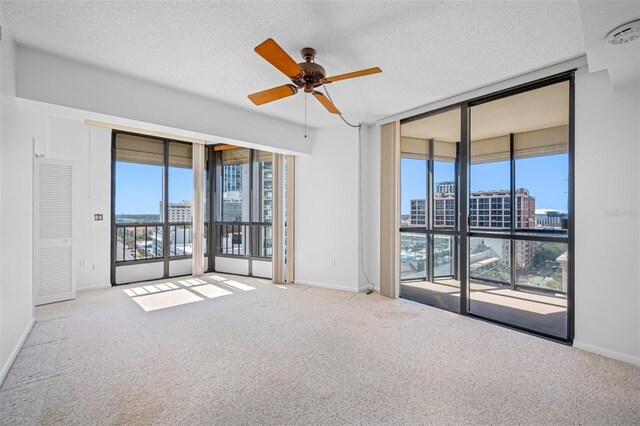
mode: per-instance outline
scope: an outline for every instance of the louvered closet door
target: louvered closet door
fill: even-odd
[[[75,298],[76,289],[74,264],[74,187],[75,183],[74,174],[74,163],[70,161],[37,158],[34,169],[35,194],[34,201],[34,265],[35,299],[36,305],[71,299]]]

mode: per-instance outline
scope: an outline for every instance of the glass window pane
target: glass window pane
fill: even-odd
[[[492,282],[510,285],[511,277],[510,252],[510,240],[502,239],[478,238],[470,238],[469,254],[470,276],[471,280],[483,282]]]
[[[426,256],[427,245],[426,243],[427,239],[425,234],[405,233],[401,233],[400,249],[401,275],[401,280],[422,279],[426,279],[426,265],[427,261]]]
[[[568,251],[568,246],[564,243],[524,241],[516,241],[517,285],[523,287],[527,287],[535,289],[547,290],[556,293],[566,295],[568,286],[567,275]]]
[[[434,160],[433,177],[433,198],[434,206],[433,229],[452,229],[456,226],[455,219],[457,197],[456,178],[455,157],[454,162]]]
[[[510,205],[511,200],[510,193],[511,180],[510,169],[510,143],[508,137],[504,137],[481,139],[474,139],[474,127],[482,117],[474,119],[476,109],[472,109],[470,155],[471,162],[469,179],[470,183],[469,222],[471,230],[505,231],[511,228]],[[481,124],[476,127],[482,129]]]
[[[168,223],[191,223],[192,219],[193,179],[192,160],[192,145],[173,142],[169,142],[169,149],[168,191],[169,196],[168,211]]]
[[[204,177],[205,181],[204,189],[205,189],[203,201],[204,203],[204,226],[203,241],[204,255],[208,256],[209,249],[208,244],[208,238],[210,211],[210,189],[209,170],[208,165],[209,161],[210,149],[205,146],[204,153],[204,162],[202,166],[204,169]]]
[[[169,226],[170,234],[170,256],[183,256],[192,254],[192,243],[193,237],[191,224],[174,224]]]
[[[272,166],[273,154],[265,151],[256,151],[256,174],[258,191],[257,192],[257,203],[256,222],[271,222],[273,219],[273,171]]]
[[[553,230],[566,234],[568,214],[568,134],[568,114],[569,82],[564,82],[533,91],[539,97],[548,97],[548,107],[558,111],[556,120],[541,122],[532,130],[515,134],[514,138],[516,187],[527,191],[529,196],[520,201],[517,196],[516,227],[530,233],[534,230]]]
[[[169,199],[168,206],[168,223],[173,224],[170,228],[170,256],[177,256],[192,255],[192,218],[193,180],[192,157],[192,145],[187,143],[169,142],[169,151],[168,188]]]
[[[125,258],[125,253],[126,249],[125,244],[125,228],[119,226],[116,230],[116,238],[115,257],[116,262],[122,262]]]
[[[219,236],[218,243],[216,247],[216,253],[219,253],[229,255],[242,255],[240,256],[248,255],[248,242],[247,240],[248,234],[247,230],[249,226],[238,224],[239,225],[229,224],[220,224],[216,226],[216,231]]]
[[[472,254],[482,245],[490,247],[489,255],[483,255],[484,259],[474,258],[471,269],[469,312],[490,319],[496,320],[559,338],[567,338],[567,301],[566,297],[567,279],[568,246],[563,243],[555,243],[517,240],[492,240],[472,238]],[[512,243],[515,248],[516,266],[516,285],[512,286],[507,283],[496,282],[505,279],[510,266],[505,258]],[[500,257],[495,253],[501,249],[504,254],[500,260],[492,259]],[[487,259],[489,266],[481,267],[481,261]],[[479,253],[488,252],[485,247]]]
[[[258,238],[257,242],[258,246],[258,250],[257,257],[272,257],[272,227],[265,225],[257,225],[258,234]]]
[[[234,149],[227,149],[222,151],[222,222],[249,222],[249,193],[250,195],[249,174],[250,150],[245,148],[238,148]]]
[[[401,158],[401,226],[412,226],[425,227],[427,218],[427,192],[426,188],[427,176],[427,162],[425,159],[405,158]]]
[[[428,226],[431,222],[434,228],[455,228],[456,184],[456,169],[455,165],[460,137],[460,109],[456,108],[451,110],[401,124],[401,202],[402,226]],[[433,187],[430,191],[433,195],[433,218],[428,218],[431,200],[427,190],[428,168],[430,160],[433,164]]]
[[[164,142],[159,140],[122,134],[118,133],[116,137],[116,147],[115,182],[116,191],[115,201],[115,223],[156,223],[161,220],[160,211],[163,195]]]
[[[446,235],[434,235],[434,278],[452,276],[455,274],[454,255],[455,247],[454,243],[455,237]]]

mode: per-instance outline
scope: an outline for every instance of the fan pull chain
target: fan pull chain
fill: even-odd
[[[304,104],[305,126],[305,132],[304,137],[307,138],[307,94],[305,91],[304,96]]]

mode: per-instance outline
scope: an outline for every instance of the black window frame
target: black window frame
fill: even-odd
[[[400,125],[460,108],[461,117],[457,164],[459,168],[456,174],[458,181],[456,223],[455,230],[450,233],[457,236],[458,249],[455,269],[460,283],[460,307],[459,314],[484,320],[558,342],[572,345],[575,334],[575,140],[575,68],[551,76],[505,89],[497,92],[456,103],[400,120]],[[510,138],[510,160],[512,164],[510,171],[510,195],[505,200],[504,219],[509,225],[509,230],[470,229],[484,223],[479,211],[484,209],[478,198],[472,199],[469,185],[470,169],[470,107],[556,84],[562,82],[569,82],[568,141],[568,212],[566,229],[557,230],[551,229],[545,230],[526,228],[517,228],[511,217],[516,217],[515,175],[513,137]],[[470,294],[469,243],[471,237],[497,238],[510,240],[511,272],[511,285],[515,286],[517,273],[514,259],[516,255],[515,241],[554,242],[567,244],[568,257],[567,280],[567,319],[566,336],[559,337],[528,328],[475,314],[469,311]],[[399,232],[428,234],[433,232],[424,228],[399,226]],[[425,280],[434,281],[429,271],[434,268],[428,267]],[[490,216],[487,216],[487,229],[491,226]],[[471,210],[476,212],[475,221],[471,215]],[[427,248],[427,259],[432,256]],[[439,231],[435,233],[449,234]]]
[[[224,185],[224,167],[222,159],[222,150],[215,150],[216,145],[207,146],[209,150],[207,169],[210,190],[207,195],[214,207],[209,209],[208,223],[214,225],[208,227],[207,239],[209,246],[208,251],[212,254],[208,256],[207,271],[212,272],[216,271],[215,262],[216,257],[244,259],[248,261],[248,276],[253,276],[253,261],[271,261],[273,256],[261,256],[259,250],[260,230],[269,228],[273,231],[273,215],[271,221],[256,220],[259,192],[260,176],[257,172],[259,167],[259,154],[261,150],[241,147],[237,149],[247,149],[249,153],[249,200],[249,221],[224,221],[224,205],[223,201]],[[230,229],[233,235],[235,229],[242,229],[243,241],[243,254],[224,253],[221,248],[222,235],[220,229]],[[271,248],[273,244],[269,244],[264,248]]]
[[[192,222],[169,222],[169,147],[171,143],[190,145],[190,143],[182,141],[112,129],[111,152],[111,263],[110,279],[113,286],[117,285],[116,280],[116,268],[120,266],[136,265],[148,263],[163,263],[163,278],[170,278],[170,261],[193,258],[191,254],[171,255],[171,230],[174,226],[177,234],[178,227],[192,226]],[[158,222],[134,223],[129,224],[116,222],[116,197],[117,193],[116,176],[117,150],[117,138],[119,134],[132,136],[159,141],[163,143],[163,167],[162,198],[161,203],[163,210]],[[162,229],[162,256],[148,257],[141,259],[129,259],[117,260],[117,238],[119,228],[145,228],[145,236],[148,228]],[[174,240],[174,246],[178,243]]]

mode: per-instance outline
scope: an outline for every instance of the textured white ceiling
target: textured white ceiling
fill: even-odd
[[[286,83],[287,78],[253,52],[253,47],[271,36],[298,61],[300,48],[311,46],[318,51],[316,60],[332,75],[375,66],[383,68],[382,74],[333,83],[327,88],[346,118],[352,121],[370,121],[581,54],[585,51],[577,2],[510,1],[504,2],[341,2],[187,2],[91,1],[77,2],[1,1],[2,12],[17,42],[98,66],[149,80],[300,123],[304,123],[304,98],[303,93],[257,108],[246,98],[247,94]],[[339,118],[326,112],[315,99],[308,98],[308,123],[315,128],[340,124]]]

